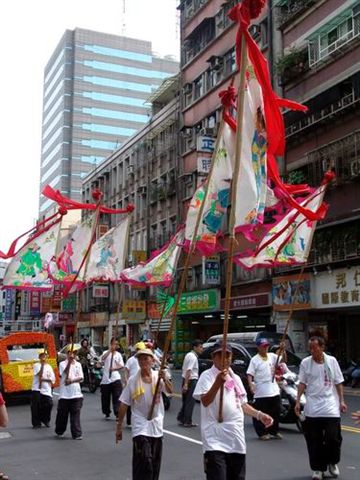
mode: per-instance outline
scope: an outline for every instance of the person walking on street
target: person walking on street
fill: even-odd
[[[164,407],[161,393],[165,388],[168,393],[172,393],[172,383],[167,379],[164,369],[158,372],[151,369],[154,363],[154,353],[149,349],[143,349],[136,353],[140,368],[137,374],[130,377],[126,386],[123,391],[121,396],[116,431],[116,443],[122,440],[122,424],[128,407],[131,406],[132,412],[132,429],[133,445],[132,476],[133,480],[158,480],[160,471],[162,452],[162,446],[164,411]],[[160,387],[156,397],[154,409],[151,421],[148,417],[152,403],[158,376],[161,378]]]
[[[198,372],[199,368],[198,361],[198,355],[202,353],[203,349],[203,342],[200,340],[194,340],[192,343],[192,350],[185,355],[182,367],[182,406],[177,416],[177,420],[180,426],[191,427],[198,426],[192,422],[192,415],[195,403],[193,395],[198,378]]]
[[[225,365],[222,367],[222,343],[220,342],[215,347],[212,353],[213,366],[201,374],[194,392],[194,399],[201,401],[201,433],[204,455],[204,466],[207,480],[244,480],[246,471],[246,448],[244,428],[244,413],[262,422],[266,427],[270,426],[273,420],[270,416],[254,408],[247,403],[246,391],[239,376],[234,373],[230,367],[232,359],[232,346],[226,345]],[[223,387],[222,422],[219,422],[220,391]]]
[[[72,345],[68,345],[67,359],[59,364],[59,372],[61,377],[59,398],[57,411],[55,431],[58,437],[62,437],[67,428],[68,418],[70,413],[70,426],[72,438],[76,440],[82,440],[82,430],[80,420],[80,414],[83,403],[83,393],[82,395],[80,384],[83,380],[83,372],[81,364],[77,361],[75,359],[76,352],[72,349]]]
[[[51,413],[53,405],[52,394],[52,387],[55,382],[55,375],[53,369],[50,364],[47,363],[47,353],[44,351],[39,354],[39,361],[33,365],[33,374],[34,374],[32,387],[31,402],[31,420],[33,428],[40,428],[42,424],[50,428]]]
[[[104,364],[103,376],[101,382],[101,399],[102,411],[106,419],[110,418],[110,401],[112,400],[113,411],[116,418],[117,417],[119,404],[119,399],[122,392],[121,370],[123,370],[124,366],[122,355],[117,350],[119,346],[118,341],[113,337],[110,342],[110,348],[102,355],[101,360]]]
[[[135,353],[127,359],[125,366],[125,385],[126,385],[130,377],[138,373],[140,369],[138,360],[136,354],[140,350],[144,350],[146,347],[144,342],[140,341],[135,344]],[[131,407],[129,406],[126,413],[126,426],[131,429]]]
[[[305,391],[306,403],[304,408],[305,420],[303,424],[303,428],[309,456],[310,467],[313,471],[312,480],[322,480],[328,468],[331,476],[335,478],[339,476],[338,464],[340,460],[342,439],[340,413],[346,412],[347,407],[344,401],[343,384],[343,376],[337,360],[324,352],[325,346],[325,339],[319,336],[311,336],[309,343],[309,350],[311,355],[302,360],[300,365],[298,393],[295,408],[296,415],[300,415],[300,397]]]
[[[267,427],[261,422],[257,418],[253,418],[253,422],[254,428],[260,440],[282,439],[282,435],[278,431],[279,427],[280,405],[280,391],[274,375],[277,359],[277,355],[268,351],[269,347],[269,341],[265,338],[259,338],[256,342],[258,352],[251,360],[247,372],[248,382],[251,393],[254,395],[254,407],[268,414],[273,418],[273,422],[271,426]]]

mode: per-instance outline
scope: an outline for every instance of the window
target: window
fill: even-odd
[[[236,55],[235,50],[234,48],[225,54],[225,75],[228,75],[236,71]]]
[[[194,82],[194,100],[195,100],[201,97],[204,93],[204,86],[203,75],[199,76]]]

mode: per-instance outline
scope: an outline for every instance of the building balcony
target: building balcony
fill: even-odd
[[[278,60],[276,64],[276,71],[279,77],[279,81],[280,85],[286,85],[292,81],[297,79],[301,81],[303,74],[309,70],[309,64],[308,53],[307,49],[295,49],[293,48],[285,55]]]
[[[301,15],[312,7],[319,0],[280,0],[277,5],[277,24],[279,29],[283,29],[287,27],[291,23]]]

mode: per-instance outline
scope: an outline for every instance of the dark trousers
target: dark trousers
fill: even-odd
[[[182,406],[180,411],[177,417],[178,422],[185,424],[192,424],[192,415],[195,404],[195,399],[193,398],[193,394],[197,381],[198,380],[189,380],[188,384],[188,388],[186,392],[182,394]],[[184,385],[184,378],[182,381],[182,385]]]
[[[65,432],[67,427],[68,419],[70,413],[70,424],[71,434],[73,438],[81,437],[82,433],[80,421],[80,413],[83,403],[83,398],[76,398],[72,399],[60,399],[58,403],[55,430],[55,434],[61,435]]]
[[[32,391],[31,400],[31,416],[32,426],[36,427],[41,425],[42,422],[45,426],[50,423],[52,407],[53,407],[53,401],[51,397],[46,395],[41,394],[40,391]]]
[[[110,402],[112,398],[113,413],[116,417],[118,413],[119,403],[119,398],[122,392],[122,385],[121,380],[117,380],[113,382],[108,384],[103,384],[100,386],[101,390],[101,398],[102,412],[106,415],[110,415],[111,410],[110,406]]]
[[[131,426],[131,408],[129,405],[126,412],[126,425]]]
[[[253,424],[256,432],[259,437],[266,434],[275,435],[278,431],[279,427],[280,405],[280,396],[279,395],[272,397],[268,397],[256,398],[253,405],[255,409],[260,410],[265,413],[271,416],[274,421],[271,427],[267,428],[264,426],[262,422],[257,420],[253,417]]]
[[[307,417],[303,423],[303,428],[309,456],[311,470],[326,471],[329,464],[335,464],[339,463],[340,459],[342,439],[341,432],[340,418],[326,417]]]
[[[162,437],[157,438],[140,435],[133,438],[133,458],[132,462],[133,480],[158,480],[159,478],[162,454]]]
[[[246,455],[237,453],[227,453],[219,451],[206,451],[204,455],[204,467],[207,480],[245,480],[246,468]]]

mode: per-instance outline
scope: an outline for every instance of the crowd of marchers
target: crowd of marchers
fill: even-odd
[[[203,349],[201,340],[194,340],[192,349],[184,358],[182,370],[182,405],[177,417],[179,425],[185,428],[198,427],[191,418],[196,400],[200,401],[201,415],[201,435],[203,447],[205,478],[209,480],[244,480],[246,473],[246,446],[244,430],[244,414],[252,417],[254,428],[260,440],[281,440],[283,436],[279,432],[280,398],[278,384],[276,380],[278,372],[286,370],[286,357],[281,346],[278,354],[269,352],[269,341],[262,337],[257,340],[257,353],[251,360],[247,370],[249,389],[254,398],[252,404],[248,403],[247,392],[241,379],[231,368],[233,354],[231,345],[218,340],[212,351],[213,366],[199,375],[198,357]],[[154,351],[153,345],[138,342],[125,364],[117,340],[112,338],[108,349],[102,355],[103,375],[101,381],[101,408],[106,419],[110,418],[111,406],[117,420],[115,436],[116,443],[122,441],[122,431],[125,418],[127,427],[131,428],[133,445],[132,480],[158,480],[160,472],[163,444],[163,429],[164,413],[163,392],[172,393],[173,388],[171,379]],[[313,480],[322,480],[328,472],[332,478],[338,477],[342,442],[340,416],[347,408],[344,399],[342,374],[336,358],[325,353],[325,340],[319,336],[312,336],[309,341],[309,356],[301,360],[295,413],[301,418]],[[80,348],[69,344],[66,359],[59,364],[60,386],[55,425],[56,437],[63,437],[67,429],[69,417],[71,437],[75,440],[82,440],[81,413],[83,398],[81,385],[84,380],[84,360],[87,356],[88,342],[83,340]],[[52,405],[52,388],[55,382],[55,374],[47,359],[47,351],[39,353],[39,360],[34,366],[31,405],[31,420],[33,428],[50,427]],[[0,426],[7,426],[7,417],[5,403],[0,395]],[[360,411],[351,414],[356,423],[360,424]],[[307,397],[303,410],[300,400],[304,393]],[[8,479],[7,475],[0,473],[0,479]]]

